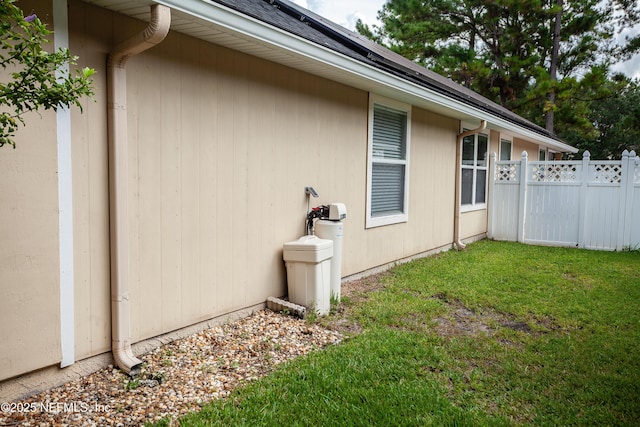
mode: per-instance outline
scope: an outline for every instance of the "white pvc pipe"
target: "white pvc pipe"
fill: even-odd
[[[129,217],[128,202],[128,157],[126,89],[126,63],[131,57],[152,47],[164,40],[169,31],[172,13],[168,7],[156,4],[151,6],[151,16],[148,28],[117,46],[108,58],[107,71],[108,103],[109,165],[110,220],[111,270],[111,305],[112,347],[113,356],[117,366],[132,376],[138,374],[141,368],[142,361],[136,358],[131,350],[129,276],[129,254],[128,250],[129,230],[128,223]]]

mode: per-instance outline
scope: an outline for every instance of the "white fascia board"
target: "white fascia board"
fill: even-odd
[[[537,133],[525,128],[520,127],[506,120],[499,117],[487,114],[487,120],[491,123],[507,130],[520,138],[524,138],[556,150],[563,152],[577,153],[579,150],[574,147],[557,140]]]
[[[556,140],[521,127],[496,115],[481,110],[371,66],[273,26],[217,3],[204,0],[155,0],[155,3],[162,4],[186,14],[212,23],[216,25],[294,54],[344,71],[376,85],[382,85],[398,93],[401,101],[411,98],[422,101],[419,103],[430,103],[451,111],[457,115],[461,114],[491,123],[540,144],[562,151],[577,152],[575,148]]]

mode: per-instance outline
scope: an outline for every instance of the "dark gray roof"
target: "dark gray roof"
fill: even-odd
[[[328,20],[288,0],[214,0],[219,3],[266,23],[362,62],[422,86],[447,97],[500,117],[517,125],[544,136],[560,141],[554,134],[467,88],[421,66],[381,46],[358,34]]]
[[[360,61],[371,63],[366,57],[359,54],[339,41],[327,36],[303,19],[300,19],[297,12],[292,15],[290,8],[296,5],[289,2],[285,5],[280,5],[281,2],[274,2],[267,0],[214,0],[218,3],[223,5],[288,32],[294,34]]]

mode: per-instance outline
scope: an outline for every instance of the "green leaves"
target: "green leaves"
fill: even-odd
[[[630,129],[628,123],[637,124],[634,114],[622,114],[619,121],[613,116],[604,114],[613,107],[605,101],[612,98],[625,102],[630,90],[637,91],[637,85],[624,84],[609,82],[608,67],[611,63],[628,58],[640,50],[640,36],[628,37],[623,47],[613,44],[617,29],[628,28],[640,22],[640,4],[625,0],[600,1],[596,0],[499,0],[488,2],[481,0],[389,0],[378,14],[383,26],[370,28],[361,24],[357,29],[362,34],[414,61],[473,90],[539,125],[543,126],[574,145],[608,156],[620,156],[620,145],[610,138],[622,139],[631,148],[637,147],[637,134],[631,130],[632,138],[626,138],[624,133],[604,131],[601,120],[618,129]],[[555,22],[559,18],[560,27],[557,52],[554,48]],[[626,111],[635,111],[630,103]]]
[[[82,69],[82,73],[85,78],[90,78],[95,74],[95,70],[87,67],[85,67]]]
[[[24,125],[23,115],[28,112],[43,109],[51,109],[56,110],[60,107],[74,105],[81,108],[81,99],[85,96],[93,96],[91,76],[96,72],[88,67],[71,74],[65,72],[68,66],[76,64],[77,59],[66,49],[49,52],[43,49],[43,45],[50,42],[48,37],[52,34],[36,15],[31,15],[25,18],[21,9],[15,6],[13,0],[0,0],[0,65],[5,69],[12,70],[9,74],[12,80],[0,84],[0,106],[5,107],[0,115],[0,147],[7,145],[15,146],[15,134],[18,128],[18,123]]]

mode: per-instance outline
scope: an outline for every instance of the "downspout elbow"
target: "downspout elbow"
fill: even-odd
[[[120,295],[112,297],[112,352],[114,360],[117,366],[132,377],[138,375],[142,368],[143,362],[139,359],[135,357],[131,348],[130,327],[130,304],[128,295]]]
[[[454,216],[454,240],[453,238],[454,245],[457,250],[464,250],[467,246],[461,241],[460,232],[461,200],[461,192],[462,170],[461,166],[462,152],[462,142],[465,137],[478,133],[486,129],[487,124],[487,120],[481,120],[481,124],[478,128],[460,133],[457,138],[456,157],[456,168],[455,191]]]
[[[168,33],[170,28],[171,18],[171,11],[169,7],[157,4],[151,5],[151,12],[150,21],[145,29],[141,32],[119,44],[110,54],[108,60],[108,67],[115,67],[124,68],[128,59],[162,42]]]
[[[111,316],[112,352],[116,365],[129,375],[136,376],[140,371],[143,362],[135,357],[131,348],[131,319],[129,295],[129,263],[128,242],[129,238],[128,219],[128,158],[126,88],[126,62],[132,57],[160,43],[168,35],[171,19],[171,13],[168,7],[156,4],[151,6],[151,16],[149,24],[145,30],[120,44],[110,53],[107,63],[107,69],[109,168],[109,201],[111,269]]]

